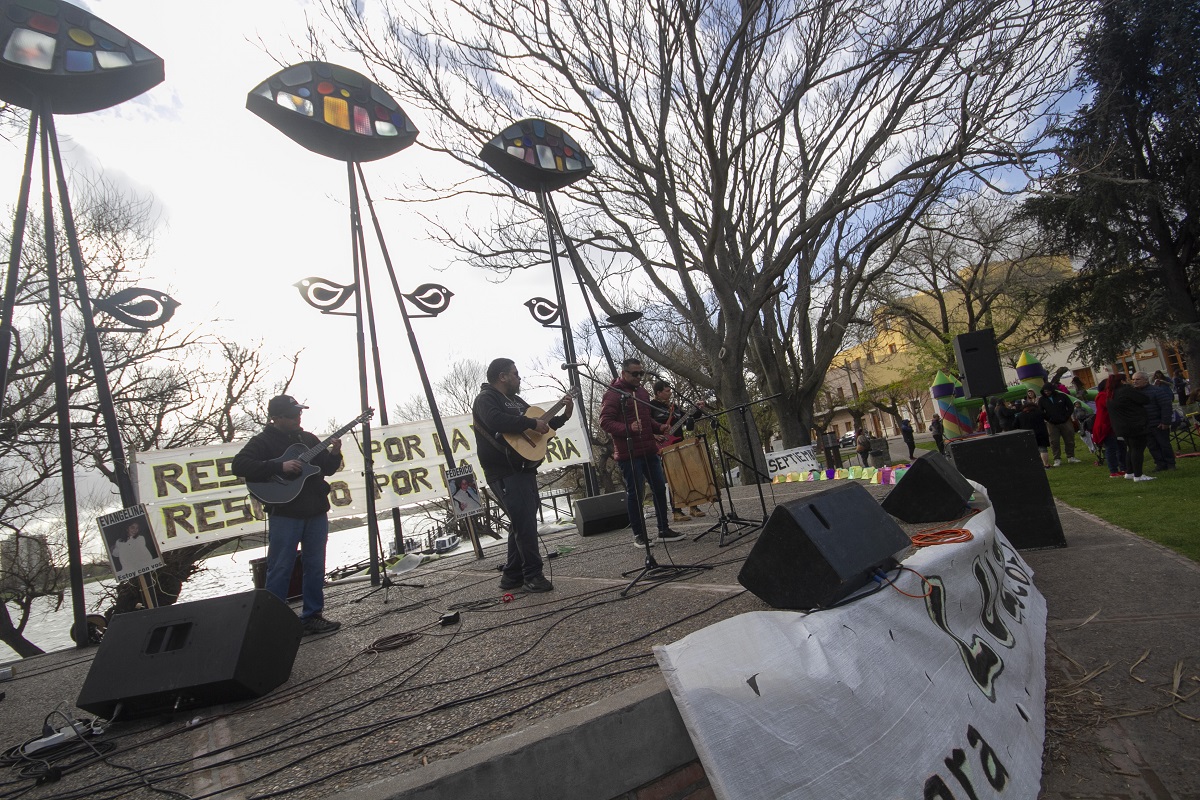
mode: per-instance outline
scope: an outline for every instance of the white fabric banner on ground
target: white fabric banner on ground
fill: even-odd
[[[1044,728],[1046,603],[1031,581],[1031,569],[997,530],[989,508],[969,521],[973,541],[920,549],[903,563],[929,578],[930,597],[909,599],[888,587],[841,607],[809,614],[779,611],[749,613],[720,622],[654,651],[717,797],[723,800],[821,800],[879,798],[923,800],[1035,798],[1039,792]],[[917,576],[905,571],[898,586],[915,596],[925,592]]]
[[[132,456],[132,470],[140,502],[145,504],[161,549],[165,551],[264,530],[262,507],[248,495],[244,482],[232,474],[230,464],[245,442],[137,453]],[[448,497],[445,457],[432,420],[372,428],[377,511]],[[361,435],[349,434],[343,438],[344,468],[327,479],[332,487],[330,518],[366,514],[366,505]],[[592,457],[579,415],[575,414],[548,444],[543,470],[588,462]],[[443,418],[454,459],[459,466],[470,465],[482,476],[470,414]]]

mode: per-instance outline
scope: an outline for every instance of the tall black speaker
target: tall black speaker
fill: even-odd
[[[108,626],[75,705],[101,718],[111,718],[119,703],[121,719],[256,698],[287,681],[302,637],[302,623],[286,604],[264,589],[113,616]]]
[[[890,514],[907,523],[913,524],[954,520],[963,516],[966,512],[973,488],[945,457],[935,451],[929,451],[914,460],[903,477],[882,501],[882,508]]]
[[[592,497],[579,499],[574,502],[575,519],[578,533],[582,536],[586,536],[624,528],[630,525],[625,492],[621,491]]]
[[[947,443],[947,449],[957,470],[986,489],[996,517],[996,526],[1017,549],[1042,549],[1066,546],[1065,537],[1044,466],[1041,461],[1033,431],[1018,430],[985,437],[978,437]]]
[[[953,341],[955,356],[961,376],[965,396],[973,398],[981,398],[1006,392],[1006,387],[992,328],[956,335]]]
[[[773,510],[738,576],[739,583],[774,608],[800,610],[828,606],[866,584],[877,567],[889,568],[895,564],[894,555],[909,546],[910,540],[863,486],[852,482],[846,482],[808,496],[781,504]]]

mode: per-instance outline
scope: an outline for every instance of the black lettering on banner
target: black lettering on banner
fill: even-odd
[[[996,699],[996,680],[1003,671],[1003,661],[992,647],[978,635],[973,635],[969,644],[954,633],[950,628],[947,611],[945,589],[941,577],[936,575],[928,577],[927,581],[930,591],[925,600],[927,611],[932,621],[954,641],[971,678],[985,696],[993,703]]]
[[[558,460],[565,460],[575,456],[582,455],[574,441],[570,438],[557,436],[547,441],[547,450],[546,461],[548,464]]]
[[[393,491],[400,497],[408,494],[419,493],[423,487],[432,490],[433,486],[429,480],[429,470],[424,467],[415,467],[410,470],[397,470],[392,473],[390,479]],[[380,486],[386,486],[389,481],[386,476],[382,476],[383,480]]]
[[[927,779],[924,788],[924,792],[923,796],[924,800],[956,800],[954,795],[940,776],[935,774]]]
[[[205,469],[207,467],[215,467],[215,460],[211,459],[195,461],[187,463],[187,472],[191,491],[196,492],[219,488],[218,482],[206,482],[205,479],[210,477]]]
[[[169,488],[173,488],[181,494],[186,494],[189,490],[178,479],[183,474],[184,468],[178,464],[161,464],[153,466],[152,470],[156,491],[156,497],[162,498],[168,496]]]
[[[996,753],[973,726],[967,725],[967,739],[972,750],[978,750],[978,765],[989,785],[997,792],[1002,792],[1007,784],[1007,770],[1000,761]],[[961,786],[967,800],[980,800],[977,791],[978,782],[974,776],[973,762],[968,758],[967,751],[961,748],[954,748],[944,762],[954,780]],[[923,789],[924,800],[959,800],[957,796],[940,774],[935,773],[926,779]]]
[[[220,487],[226,487],[235,485],[244,484],[244,479],[232,473],[232,468],[233,456],[216,459],[216,474],[218,478],[222,479],[219,484]]]
[[[1012,648],[1015,644],[1015,638],[999,615],[999,582],[990,562],[982,554],[976,557],[973,566],[973,573],[980,588],[982,605],[980,613],[980,621],[982,626],[998,643],[1007,648]]]
[[[329,496],[331,504],[335,507],[345,507],[351,505],[353,500],[348,484],[344,481],[330,481],[331,491]]]
[[[967,733],[968,741],[972,748],[978,747],[980,755],[980,761],[984,774],[992,788],[998,792],[1003,790],[1007,783],[1007,771],[994,750],[973,726],[968,726]]]
[[[197,533],[190,520],[192,509],[190,505],[184,504],[174,506],[162,507],[164,537],[169,540],[178,535],[177,527],[191,534]]]

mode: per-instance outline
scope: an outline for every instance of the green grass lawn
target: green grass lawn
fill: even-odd
[[[1047,473],[1053,495],[1066,503],[1170,548],[1200,563],[1200,457],[1177,458],[1177,470],[1152,474],[1157,480],[1137,483],[1128,480],[1109,478],[1107,467],[1095,467],[1095,456],[1089,453],[1081,440],[1076,440],[1076,455],[1084,462],[1048,469]],[[1148,450],[1144,459],[1147,471],[1154,469]],[[934,450],[932,441],[917,444],[919,449]]]

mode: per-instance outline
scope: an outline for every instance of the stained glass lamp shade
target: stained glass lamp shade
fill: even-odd
[[[396,101],[381,87],[355,71],[323,62],[310,61],[290,66],[272,76],[252,90],[247,97],[247,108],[305,148],[322,155],[343,161],[366,162],[389,156],[411,145],[418,135],[418,130]]]
[[[566,186],[587,176],[594,168],[594,164],[573,139],[556,125],[539,119],[525,119],[512,125],[487,143],[480,153],[480,158],[504,178],[519,188],[531,191],[552,191]]]
[[[164,64],[161,58],[123,33],[87,11],[59,0],[0,0],[0,100],[28,109],[38,109],[41,100],[48,99],[55,114],[79,114],[109,108],[139,95],[164,80]]]

